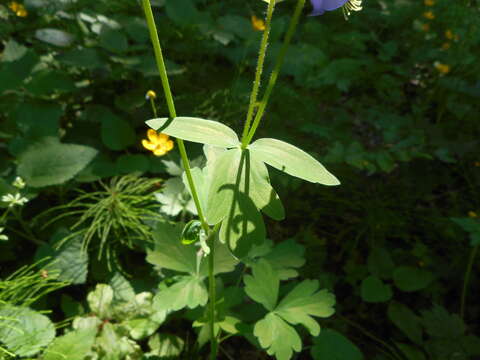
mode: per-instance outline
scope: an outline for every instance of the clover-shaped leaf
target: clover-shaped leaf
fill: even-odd
[[[289,360],[294,351],[301,351],[301,341],[300,337],[292,325],[301,324],[305,326],[313,336],[317,336],[320,332],[320,327],[313,317],[330,317],[334,312],[333,306],[335,302],[334,295],[325,290],[319,290],[319,283],[315,280],[305,280],[295,286],[277,305],[279,280],[278,273],[270,263],[262,259],[252,266],[252,275],[245,275],[244,279],[246,293],[254,300],[261,303],[269,312],[266,316],[255,324],[254,335],[258,338],[261,345],[271,355],[275,355],[278,360]]]

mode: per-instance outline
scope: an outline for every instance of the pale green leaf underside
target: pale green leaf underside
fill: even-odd
[[[277,360],[290,360],[294,351],[299,352],[302,347],[301,339],[296,331],[277,315],[274,313],[269,313],[261,320],[256,323],[254,329],[254,334],[258,339],[262,347],[266,349],[269,355],[275,355]]]
[[[262,259],[252,266],[252,275],[244,275],[245,291],[248,296],[257,302],[261,303],[267,310],[272,311],[275,307],[277,302],[279,289],[279,279],[276,270],[265,260]]]
[[[268,138],[262,138],[249,145],[249,149],[251,150],[252,156],[268,164],[273,167],[293,176],[315,183],[319,183],[325,185],[339,185],[340,183],[336,177],[326,170],[324,166],[311,156],[302,150],[288,143],[276,139]]]
[[[276,314],[280,315],[283,319],[292,324],[302,324],[308,329],[312,336],[317,336],[320,332],[320,327],[316,321],[312,316],[323,317],[330,317],[334,312],[335,296],[326,290],[322,290],[317,292],[319,285],[317,280],[304,280],[285,296],[275,310]]]
[[[229,127],[221,123],[214,121],[191,117],[177,117],[172,120],[168,118],[157,118],[146,121],[147,125],[155,130],[177,138],[193,142],[211,145],[214,146],[227,148],[236,147],[239,145],[239,140],[237,134]]]

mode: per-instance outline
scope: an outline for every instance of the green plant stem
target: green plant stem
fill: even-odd
[[[471,251],[465,274],[464,279],[461,297],[460,312],[460,316],[463,320],[464,319],[465,311],[466,300],[468,287],[469,282],[471,273],[476,255],[478,251],[479,245],[475,245]]]
[[[246,141],[249,130],[253,116],[254,110],[256,106],[258,93],[260,86],[263,70],[267,47],[268,47],[268,41],[271,28],[271,22],[276,0],[270,0],[267,11],[266,20],[265,30],[263,32],[257,63],[257,65],[253,87],[250,97],[250,101],[247,113],[247,116],[243,131],[242,140],[242,148],[246,148],[248,144]]]
[[[245,143],[245,147],[249,144],[255,133],[261,120],[276,82],[285,58],[287,51],[296,28],[306,0],[298,0],[296,7],[288,28],[282,47],[278,56],[277,57],[275,65],[270,77],[267,88],[261,101],[253,123],[245,140],[242,143],[242,147]]]
[[[162,84],[163,89],[166,99],[168,109],[171,119],[177,117],[176,111],[172,94],[170,87],[166,68],[158,35],[153,14],[151,7],[150,0],[142,0],[142,3],[155,55],[157,65]],[[183,165],[191,191],[192,195],[197,211],[199,219],[205,232],[209,235],[210,229],[205,219],[200,203],[197,190],[194,183],[188,158],[183,140],[177,138],[176,140],[182,160]]]
[[[155,118],[158,116],[157,113],[157,111],[155,103],[155,99],[152,97],[149,98],[153,114]]]
[[[209,317],[209,324],[211,340],[210,341],[210,359],[212,360],[216,359],[218,350],[218,343],[217,339],[215,335],[215,319],[216,289],[214,269],[215,251],[215,239],[220,223],[218,223],[210,234],[209,237],[209,241],[206,243],[210,246],[209,263]]]

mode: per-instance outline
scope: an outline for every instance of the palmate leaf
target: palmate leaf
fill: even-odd
[[[164,221],[159,221],[153,233],[155,244],[153,249],[147,249],[147,261],[152,264],[159,267],[199,276],[205,278],[208,274],[208,263],[207,258],[197,255],[199,249],[193,245],[186,245],[181,242],[181,237],[183,224],[179,223],[175,224]],[[238,262],[228,250],[226,246],[216,240],[214,272],[216,274],[233,271]]]
[[[278,275],[271,265],[266,261],[262,259],[257,264],[252,267],[252,275],[244,275],[245,291],[248,295],[251,298],[257,302],[261,303],[267,310],[272,311],[274,310],[277,303],[279,288],[279,280]]]
[[[294,351],[299,352],[303,346],[300,337],[293,327],[290,326],[280,317],[274,313],[269,313],[261,320],[256,323],[254,329],[254,334],[258,339],[262,347],[266,349],[269,355],[274,355],[279,360],[287,360],[291,358]]]
[[[177,117],[173,119],[165,118],[159,118],[146,121],[146,124],[155,130],[184,140],[226,148],[238,147],[239,143],[239,140],[237,135],[234,130],[223,124],[215,121],[191,117]]]
[[[334,295],[325,290],[318,291],[319,285],[317,280],[304,280],[289,292],[277,306],[279,276],[271,264],[263,259],[252,267],[252,275],[245,275],[245,291],[251,298],[265,306],[270,312],[262,319],[255,324],[254,335],[258,338],[261,345],[271,355],[275,355],[277,359],[284,360],[290,359],[294,351],[300,351],[302,343],[298,334],[292,325],[301,324],[305,326],[314,337],[320,333],[320,327],[312,316],[325,317],[331,316],[334,312],[333,306],[335,302]]]

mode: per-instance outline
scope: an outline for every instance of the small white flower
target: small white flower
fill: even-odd
[[[8,207],[12,207],[16,205],[22,206],[29,201],[26,197],[23,197],[18,193],[14,195],[13,194],[9,194],[2,196],[1,200],[4,202],[5,202],[9,203]]]
[[[21,177],[17,176],[12,184],[15,187],[19,189],[23,189],[26,185],[24,181]]]
[[[9,239],[7,235],[3,234],[2,233],[4,229],[4,227],[0,227],[0,241],[8,241],[8,239]]]

